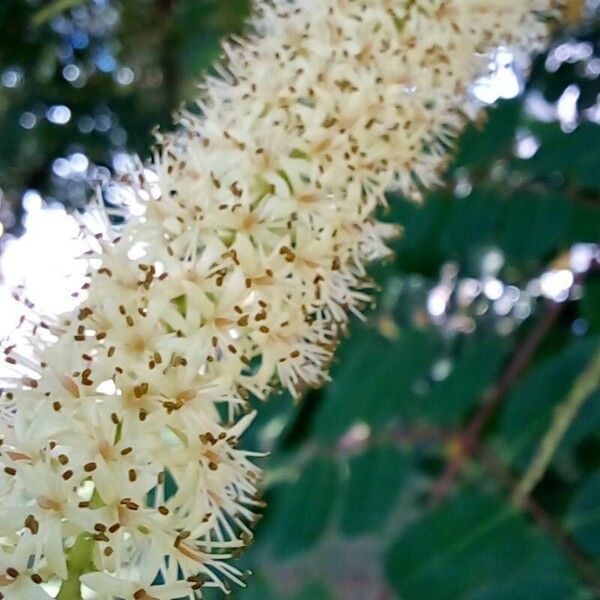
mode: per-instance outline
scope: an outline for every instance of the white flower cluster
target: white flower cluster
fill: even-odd
[[[227,61],[202,87],[201,116],[184,115],[179,132],[163,140],[151,173],[141,168],[122,189],[124,196],[144,205],[143,215],[130,218],[117,237],[98,236],[80,308],[56,320],[40,319],[31,331],[32,358],[8,345],[4,356],[18,374],[0,404],[0,599],[49,598],[43,586],[54,577],[68,582],[76,575],[101,598],[151,599],[198,598],[203,585],[227,588],[226,580],[239,581],[240,574],[227,560],[249,540],[259,501],[256,488],[260,473],[237,443],[253,416],[246,411],[249,392],[264,399],[275,386],[282,385],[293,394],[323,382],[339,335],[350,313],[359,313],[369,298],[365,264],[389,254],[385,242],[395,231],[372,215],[391,186],[414,198],[434,184],[465,121],[463,110],[469,85],[480,72],[490,51],[502,44],[530,49],[540,46],[557,6],[548,0],[260,0],[247,39],[231,39],[224,47]]]

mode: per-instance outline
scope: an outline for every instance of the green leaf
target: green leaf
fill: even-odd
[[[583,550],[591,555],[600,556],[600,472],[590,477],[576,492],[569,508],[566,526]]]
[[[302,589],[297,595],[293,597],[293,600],[333,600],[333,597],[329,589],[323,583],[317,582],[313,582]]]
[[[581,203],[575,203],[573,206],[573,215],[571,229],[571,238],[573,242],[597,243],[600,238],[600,209],[585,205]]]
[[[584,597],[573,581],[548,574],[537,576],[525,576],[515,581],[498,583],[484,588],[468,595],[464,600],[530,600],[534,599],[553,600],[573,600]]]
[[[506,353],[506,345],[501,338],[489,336],[480,338],[470,337],[465,340],[465,346],[458,356],[449,376],[441,382],[433,385],[425,400],[427,404],[426,412],[435,422],[440,424],[457,425],[462,421],[467,412],[475,406],[481,399],[486,391],[493,383],[501,369]]]
[[[590,330],[595,333],[600,333],[600,278],[596,277],[585,284],[583,297],[580,304],[582,317],[586,319]]]
[[[426,376],[435,355],[436,343],[435,337],[425,331],[403,330],[395,342],[384,338],[374,329],[357,326],[352,329],[352,338],[343,342],[339,356],[339,362],[332,371],[332,382],[324,389],[324,399],[315,416],[314,433],[318,438],[328,442],[334,441],[357,422],[363,422],[377,430],[388,425],[390,420],[400,416],[407,418],[418,413],[418,399],[413,390],[416,381]]]
[[[534,368],[521,382],[509,397],[502,418],[500,428],[503,445],[503,455],[506,460],[520,467],[525,467],[544,433],[551,423],[554,407],[565,400],[577,376],[586,366],[598,342],[592,339],[573,342],[557,355],[543,361]],[[594,394],[587,401],[572,425],[572,429],[580,428],[584,431],[587,429],[582,421],[583,415],[589,415],[587,406]],[[574,439],[567,434],[567,438],[563,442],[560,452],[571,450],[566,443],[574,444],[581,440]]]
[[[274,513],[271,525],[274,537],[274,548],[276,557],[282,560],[310,550],[323,537],[329,522],[333,507],[338,495],[339,485],[339,466],[334,460],[319,458],[313,460],[306,465],[297,481],[293,484],[285,486],[271,508]]]
[[[503,207],[497,190],[481,188],[475,188],[469,196],[451,200],[451,208],[446,225],[441,234],[439,242],[443,252],[454,257],[471,257],[483,248],[496,244],[497,231],[500,227]]]
[[[248,581],[247,587],[238,592],[236,595],[236,600],[277,600],[278,596],[271,585],[265,577],[259,575],[253,574]]]
[[[557,195],[549,196],[541,196],[529,194],[515,194],[506,203],[506,219],[499,234],[498,243],[509,261],[523,261],[542,258],[561,247],[567,245],[564,240],[571,222],[572,210],[572,205],[561,196]]]
[[[589,397],[579,411],[577,416],[570,426],[565,434],[564,438],[556,453],[557,459],[565,457],[576,448],[579,444],[585,440],[596,438],[600,437],[600,389]]]
[[[438,239],[447,219],[447,215],[452,205],[452,199],[446,196],[434,195],[429,196],[424,203],[420,204],[392,195],[389,200],[390,208],[388,213],[380,216],[385,221],[402,224],[403,232],[400,238],[392,244],[396,255],[396,264],[399,269],[408,272],[417,272],[435,276],[443,262],[443,255],[438,248]]]
[[[526,167],[538,176],[543,175],[550,176],[558,173],[563,175],[569,183],[588,190],[600,190],[600,179],[597,174],[597,167],[600,162],[600,128],[596,123],[584,122],[574,131],[570,133],[563,132],[559,123],[542,123],[536,122],[529,125],[533,134],[537,136],[541,145],[535,156],[527,161],[521,161],[521,165]]]
[[[487,111],[488,120],[483,127],[471,123],[462,135],[459,149],[454,164],[454,168],[466,167],[471,168],[477,168],[485,165],[496,159],[500,158],[511,149],[522,108],[522,99],[500,102],[496,107]]]
[[[270,397],[266,402],[252,397],[250,401],[252,409],[256,411],[256,416],[250,428],[244,435],[244,447],[254,451],[265,452],[272,452],[279,442],[285,435],[288,429],[292,427],[299,406],[287,392]]]
[[[233,591],[231,596],[225,596],[231,598],[237,600],[279,600],[280,597],[267,577],[261,573],[253,570],[252,574],[246,579],[246,587],[231,586]],[[211,589],[207,588],[202,590],[202,600],[223,600],[224,595],[221,590]]]
[[[558,576],[567,572],[567,564],[550,541],[528,526],[526,520],[513,508],[496,499],[469,494],[461,496],[430,513],[408,527],[389,551],[386,558],[386,572],[393,587],[400,597],[412,600],[451,600],[464,597],[486,587],[525,575],[531,576],[544,575],[550,572]]]
[[[401,489],[410,466],[406,455],[400,452],[392,446],[386,445],[376,447],[352,458],[349,463],[350,477],[344,498],[344,502],[341,520],[341,529],[344,534],[351,536],[379,529],[384,525],[390,513],[398,501]]]
[[[534,261],[544,261],[576,242],[593,242],[600,238],[600,211],[571,201],[558,191],[547,194],[506,190],[486,184],[475,187],[471,194],[461,199],[450,195],[433,195],[420,205],[398,199],[390,198],[390,215],[384,216],[385,220],[402,223],[404,230],[402,237],[393,245],[396,255],[396,264],[403,270],[435,275],[446,258],[459,258],[465,267],[465,259],[479,261],[481,250],[490,247],[500,248],[510,263],[517,264]]]

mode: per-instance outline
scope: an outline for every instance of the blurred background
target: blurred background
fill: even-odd
[[[600,598],[600,391],[594,391],[588,365],[600,349],[600,25],[592,5],[585,24],[556,32],[551,49],[531,63],[508,48],[500,49],[472,90],[471,108],[488,104],[487,119],[467,129],[441,189],[432,192],[422,207],[395,196],[380,217],[404,224],[404,237],[394,244],[396,258],[371,270],[380,287],[378,306],[366,323],[353,322],[332,369],[333,383],[295,403],[284,394],[259,407],[259,415],[245,442],[249,447],[266,451],[265,511],[252,547],[238,564],[254,571],[246,590],[232,590],[239,600],[495,600]],[[20,312],[9,291],[20,284],[41,309],[54,312],[70,306],[62,283],[80,275],[69,212],[82,210],[93,193],[127,168],[132,153],[149,158],[155,125],[168,130],[172,112],[194,100],[196,82],[219,55],[219,38],[240,31],[248,10],[247,0],[1,0],[0,9],[0,336],[13,329]],[[562,413],[556,408],[579,393],[581,404],[531,494],[518,504],[511,500],[547,432]]]

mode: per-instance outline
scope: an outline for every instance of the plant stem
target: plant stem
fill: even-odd
[[[565,304],[550,302],[546,312],[527,338],[519,348],[498,382],[486,395],[482,404],[470,423],[459,437],[460,450],[448,464],[434,488],[431,499],[431,504],[436,505],[443,501],[449,493],[466,460],[475,449],[484,430],[502,403],[507,393],[518,380],[529,364],[537,349],[560,315]]]
[[[68,578],[62,582],[58,595],[55,600],[81,600],[80,576],[85,573],[93,570],[92,555],[94,544],[94,540],[87,534],[82,534],[76,539],[75,543],[69,552],[67,564],[68,566]]]
[[[542,441],[537,452],[526,471],[514,494],[513,500],[519,505],[527,495],[528,496],[543,477],[570,425],[577,415],[581,407],[593,391],[600,386],[600,348],[598,348],[587,367],[576,380],[566,400],[556,409],[554,419]]]
[[[32,21],[35,26],[38,27],[69,9],[84,3],[86,0],[56,0],[55,2],[37,11],[33,17]]]
[[[79,578],[80,574],[69,571],[69,577],[65,580],[62,583],[58,594],[56,600],[81,600],[81,595]]]
[[[542,506],[529,496],[525,496],[518,507],[525,511],[543,528],[548,532],[594,592],[595,596],[600,598],[600,577],[595,568],[582,553],[575,542],[563,529],[545,510]],[[478,442],[476,450],[482,461],[506,488],[514,494],[519,483],[510,471],[491,450]]]

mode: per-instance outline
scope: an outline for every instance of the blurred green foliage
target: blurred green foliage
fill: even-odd
[[[125,151],[149,155],[155,127],[166,129],[172,124],[172,112],[193,96],[200,74],[209,69],[220,53],[218,42],[225,35],[239,32],[248,10],[249,0],[230,0],[224,4],[214,0],[85,0],[67,3],[35,0],[3,0],[0,4],[0,76],[0,188],[6,205],[0,215],[7,231],[20,231],[21,196],[27,189],[35,189],[70,206],[81,207],[95,185],[105,183],[119,153]],[[92,165],[83,176],[53,168],[55,159],[83,152]],[[70,10],[54,11],[64,5],[75,5]],[[56,107],[68,109],[68,113],[56,111]]]
[[[599,596],[600,566],[600,392],[592,393],[574,420],[530,502],[517,508],[510,495],[535,453],[559,406],[600,345],[600,139],[598,97],[600,90],[600,28],[592,23],[575,32],[559,32],[550,53],[535,60],[524,94],[489,108],[487,124],[468,127],[442,185],[420,206],[390,194],[390,207],[381,217],[404,224],[404,236],[394,243],[395,259],[371,269],[379,286],[378,307],[364,324],[355,319],[342,343],[328,386],[308,393],[297,405],[285,394],[257,406],[259,414],[245,441],[251,448],[271,453],[264,459],[266,508],[252,547],[240,560],[241,567],[254,570],[246,589],[232,591],[237,600],[294,600],[454,600],[585,599]],[[72,206],[79,206],[123,150],[148,155],[153,125],[168,126],[172,109],[193,98],[195,81],[218,55],[218,38],[239,30],[248,8],[246,1],[176,0],[85,1],[37,26],[34,21],[47,4],[30,0],[4,0],[0,5],[0,140],[0,215],[8,232],[19,232],[22,194],[31,188]],[[91,162],[84,177],[61,177],[54,161],[82,152]],[[50,119],[52,106],[67,106],[70,117],[63,125]],[[454,476],[445,480],[449,464],[457,467]]]

